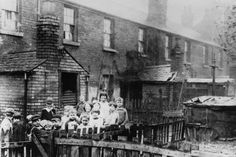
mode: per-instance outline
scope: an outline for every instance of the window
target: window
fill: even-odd
[[[166,60],[170,60],[171,47],[170,44],[170,37],[166,35],[165,38],[165,58]]]
[[[186,41],[184,43],[184,62],[186,63],[190,63],[191,62],[191,58],[190,47],[190,43]]]
[[[104,41],[103,46],[107,48],[114,48],[114,44],[113,37],[114,33],[113,32],[113,21],[109,19],[105,18],[104,21]]]
[[[138,52],[143,53],[144,53],[144,29],[139,28],[138,37]]]
[[[205,46],[201,46],[202,52],[202,57],[203,61],[202,59],[204,65],[208,65],[209,64],[208,61],[208,51],[207,51]]]
[[[220,52],[220,67],[223,68],[223,54],[224,53]]]
[[[75,41],[75,10],[71,8],[65,7],[64,8],[64,39],[71,41]]]
[[[220,68],[224,67],[223,66],[223,54],[221,52],[217,52],[216,55],[216,65]]]
[[[102,79],[101,83],[102,82],[100,86],[100,90],[108,93],[109,98],[112,98],[114,90],[114,84],[113,86],[114,82],[114,78],[113,75],[110,75],[106,74],[108,75],[103,75]]]
[[[18,0],[1,0],[1,4],[0,4],[2,8],[1,13],[2,11],[2,29],[12,31],[20,31],[19,15],[18,12],[19,8],[18,7],[19,5]]]

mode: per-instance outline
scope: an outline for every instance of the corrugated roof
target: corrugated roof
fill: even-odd
[[[40,59],[36,58],[36,51],[28,51],[26,52],[20,52],[8,53],[0,56],[0,72],[28,72],[34,69],[47,60],[45,59]]]
[[[236,107],[236,97],[230,97],[214,96],[199,96],[201,97],[196,97],[188,101],[183,103],[184,105],[188,106],[205,107],[234,107],[232,106]]]

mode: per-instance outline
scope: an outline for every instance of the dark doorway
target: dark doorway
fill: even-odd
[[[61,102],[63,106],[70,105],[76,105],[77,103],[77,78],[78,74],[76,73],[68,73],[64,72],[62,73],[61,74],[61,93],[62,97]]]

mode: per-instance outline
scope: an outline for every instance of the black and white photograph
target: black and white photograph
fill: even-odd
[[[236,5],[236,0],[0,0],[0,157],[236,157]]]

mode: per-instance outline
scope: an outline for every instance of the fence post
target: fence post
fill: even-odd
[[[49,157],[54,157],[55,156],[54,149],[54,131],[51,131],[49,135]]]

